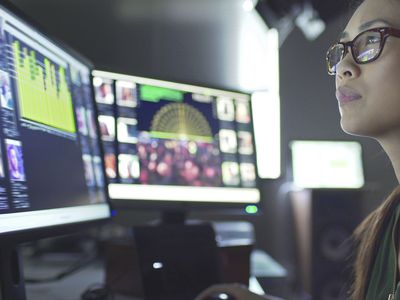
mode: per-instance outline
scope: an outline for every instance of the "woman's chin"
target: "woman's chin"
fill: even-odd
[[[368,132],[367,131],[366,133],[365,126],[361,126],[358,124],[353,123],[355,122],[347,122],[342,119],[341,122],[341,127],[344,132],[351,135],[360,136],[369,136]]]

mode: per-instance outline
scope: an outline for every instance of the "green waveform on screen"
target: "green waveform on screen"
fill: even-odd
[[[163,99],[169,101],[182,102],[184,98],[183,92],[177,90],[166,88],[156,86],[146,85],[142,85],[140,88],[141,99],[144,101],[153,102],[158,102]]]
[[[19,96],[20,111],[22,118],[33,121],[71,133],[75,133],[76,129],[73,111],[72,96],[67,82],[64,68],[60,66],[57,71],[55,65],[50,60],[44,57],[42,66],[36,57],[36,52],[25,47],[21,49],[19,41],[15,41],[12,43]]]

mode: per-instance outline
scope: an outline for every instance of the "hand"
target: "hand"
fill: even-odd
[[[194,300],[207,300],[207,297],[212,295],[220,293],[225,293],[231,296],[235,297],[235,300],[284,300],[273,296],[265,295],[261,296],[253,293],[248,290],[246,286],[239,284],[220,284],[218,285],[214,285],[208,288],[198,295]]]

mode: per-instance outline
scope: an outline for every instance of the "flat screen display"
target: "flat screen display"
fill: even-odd
[[[93,84],[98,110],[98,117],[105,156],[105,168],[110,198],[124,200],[142,200],[239,203],[259,203],[260,195],[257,186],[256,161],[250,98],[248,94],[221,90],[94,70],[93,75]]]
[[[304,188],[361,188],[364,184],[364,180],[362,158],[362,149],[360,143],[351,141],[293,141],[291,144],[293,180],[296,186]]]
[[[0,234],[87,221],[109,217],[109,212],[104,188],[105,180],[95,115],[95,109],[90,80],[91,67],[65,50],[8,10],[0,6]]]

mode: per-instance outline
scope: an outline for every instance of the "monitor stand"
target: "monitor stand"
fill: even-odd
[[[15,245],[3,245],[3,243],[0,247],[0,288],[1,292],[0,296],[0,300],[26,300],[25,284],[24,279],[22,263],[22,259],[20,257],[19,248]]]
[[[186,213],[183,211],[163,211],[161,214],[161,224],[159,225],[184,225],[185,223],[186,217]]]
[[[210,223],[204,223],[188,224],[185,220],[185,214],[181,212],[169,212],[163,212],[162,222],[156,225],[138,226],[133,228],[136,247],[144,295],[146,300],[182,300],[193,299],[203,290],[210,286],[221,282],[219,254],[213,228]]]

